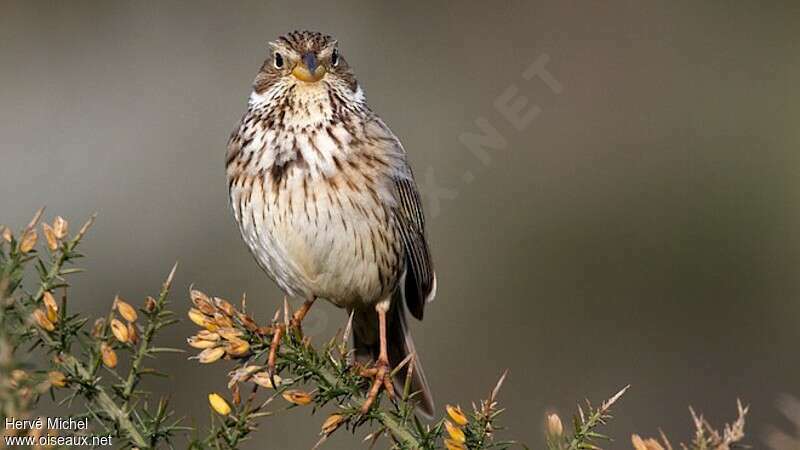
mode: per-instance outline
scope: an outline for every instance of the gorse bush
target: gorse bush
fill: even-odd
[[[350,323],[328,342],[317,346],[297,328],[290,325],[292,314],[287,303],[265,322],[249,315],[245,298],[235,304],[190,288],[187,317],[199,328],[186,342],[198,364],[228,364],[227,391],[208,394],[212,421],[206,429],[195,429],[165,401],[140,388],[149,376],[170,376],[156,370],[158,358],[177,357],[186,350],[166,347],[157,342],[160,331],[178,321],[168,300],[175,272],[174,266],[155,295],[134,303],[118,297],[109,302],[109,315],[93,321],[72,309],[67,294],[68,276],[81,270],[73,265],[82,256],[77,249],[95,219],[91,219],[70,236],[68,222],[60,217],[42,224],[40,210],[27,226],[16,232],[0,225],[0,420],[18,425],[6,426],[1,446],[12,444],[40,448],[108,444],[87,438],[107,437],[117,448],[145,448],[237,449],[256,432],[259,424],[269,416],[288,409],[308,408],[313,412],[328,410],[320,422],[318,447],[332,434],[341,430],[366,433],[364,446],[381,445],[399,449],[488,449],[529,448],[523,444],[503,438],[499,399],[505,373],[485,398],[468,408],[447,404],[443,417],[430,423],[415,416],[410,377],[401,393],[383,393],[367,411],[363,411],[372,368],[355,363],[349,349]],[[611,409],[626,391],[627,387],[595,407],[588,402],[578,408],[568,431],[557,414],[546,416],[546,447],[550,450],[596,449],[609,439],[598,431],[611,417]],[[726,450],[734,447],[744,438],[744,420],[748,409],[739,404],[739,418],[719,432],[692,411],[696,430],[693,440],[682,447],[694,450]],[[88,426],[58,432],[34,425],[39,402],[48,395],[66,410],[79,412],[71,417]],[[672,450],[672,445],[663,434],[659,440],[631,436],[635,450]],[[414,371],[414,354],[393,370],[406,366]]]

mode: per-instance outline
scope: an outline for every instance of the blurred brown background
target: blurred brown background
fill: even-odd
[[[294,28],[320,29],[337,37],[373,105],[406,144],[427,200],[430,239],[438,269],[439,295],[414,330],[438,404],[462,403],[484,396],[505,367],[511,371],[502,396],[510,435],[539,448],[544,411],[572,412],[576,400],[605,398],[627,383],[633,384],[608,431],[619,440],[611,447],[627,449],[629,433],[655,434],[660,426],[675,441],[690,439],[689,403],[716,421],[734,419],[736,396],[752,404],[749,442],[759,448],[767,424],[787,426],[774,406],[780,392],[800,394],[800,277],[800,153],[798,149],[800,110],[800,6],[795,2],[498,2],[391,4],[340,2],[0,2],[0,222],[22,225],[41,204],[77,223],[96,210],[99,219],[85,246],[87,273],[74,278],[73,301],[93,316],[105,312],[116,292],[135,301],[156,290],[175,259],[180,261],[174,307],[185,310],[188,284],[234,299],[246,290],[258,317],[269,317],[282,296],[249,256],[228,210],[223,164],[226,139],[241,114],[268,40]],[[179,356],[161,361],[176,378],[149,387],[172,396],[177,408],[206,421],[206,392],[224,389],[224,368],[201,368]],[[267,421],[247,448],[310,449],[322,416],[299,410]],[[517,131],[492,105],[512,85],[542,112],[529,126]],[[506,148],[488,151],[490,162],[484,165],[458,138],[476,130],[479,117],[490,121],[507,142]],[[345,322],[344,313],[325,304],[311,312],[317,335],[328,335]],[[521,72],[544,54],[550,58],[547,68],[564,87],[557,96],[538,77],[526,82]],[[178,347],[192,328],[184,322],[163,340]],[[350,436],[342,432],[324,448],[360,448]]]

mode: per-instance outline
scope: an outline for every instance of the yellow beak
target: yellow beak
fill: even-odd
[[[316,82],[323,78],[326,72],[326,68],[322,65],[319,65],[315,54],[311,53],[305,53],[292,72],[293,76],[299,80],[306,82]]]

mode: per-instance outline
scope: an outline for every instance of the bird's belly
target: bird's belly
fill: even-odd
[[[243,185],[237,193],[235,185],[231,191],[232,204],[246,243],[260,264],[285,292],[293,296],[325,298],[341,307],[373,303],[387,297],[396,286],[401,272],[402,246],[394,217],[377,196],[358,188],[326,179],[314,180],[294,170],[279,182],[273,182],[268,175],[263,177],[252,177],[250,186]]]

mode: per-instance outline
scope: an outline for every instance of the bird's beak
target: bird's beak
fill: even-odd
[[[316,82],[323,78],[326,72],[326,68],[322,65],[319,65],[315,53],[310,52],[303,55],[300,62],[295,67],[292,72],[295,78],[305,82]]]

